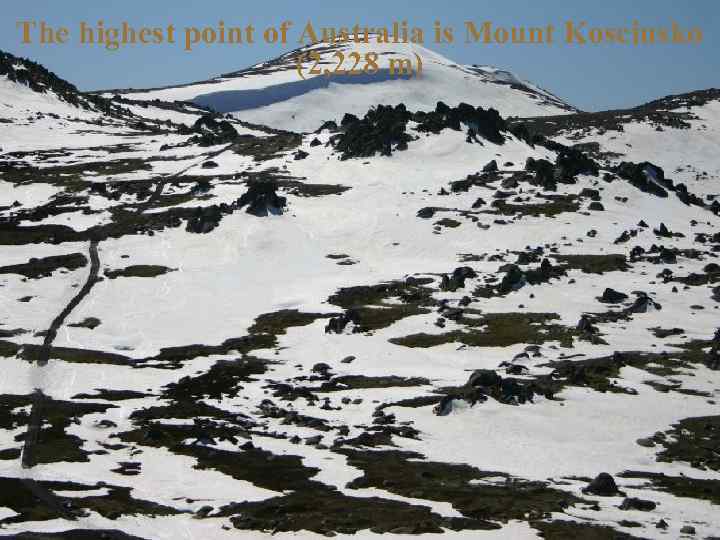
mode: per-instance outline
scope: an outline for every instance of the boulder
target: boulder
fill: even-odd
[[[652,311],[661,310],[662,306],[644,293],[638,296],[632,306],[625,309],[626,313],[646,313]]]
[[[483,387],[488,388],[499,385],[501,383],[502,379],[494,370],[480,369],[474,371],[470,376],[466,384],[469,387]]]
[[[497,162],[494,159],[489,162],[482,168],[482,172],[497,172],[498,170],[498,166]]]
[[[525,278],[523,273],[517,265],[509,265],[503,278],[498,288],[498,292],[501,294],[506,294],[512,291],[520,289],[525,284]]]
[[[587,494],[606,497],[617,496],[622,494],[619,490],[613,477],[608,473],[602,472],[585,487],[582,491]]]
[[[417,212],[417,217],[425,219],[428,219],[433,217],[435,213],[435,209],[430,207],[424,207]]]
[[[237,201],[238,209],[247,206],[247,213],[260,217],[271,215],[281,215],[286,205],[286,198],[276,195],[276,184],[272,182],[255,182],[250,185],[247,192],[240,197]]]
[[[600,302],[611,304],[618,304],[623,302],[628,299],[628,295],[610,288],[606,288],[602,296],[599,298]]]
[[[196,208],[194,215],[187,220],[186,229],[187,232],[203,234],[208,233],[218,226],[222,218],[222,213],[219,207],[215,205],[205,207],[200,207]]]
[[[438,404],[433,407],[433,413],[438,416],[447,416],[452,412],[453,408],[453,402],[457,399],[457,396],[451,395],[447,395],[442,397],[442,398]]]
[[[619,508],[622,510],[634,510],[646,512],[654,510],[658,505],[654,502],[649,500],[645,500],[637,498],[625,498],[621,504]]]

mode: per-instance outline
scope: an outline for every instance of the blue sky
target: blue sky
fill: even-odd
[[[181,0],[76,0],[60,2],[55,0],[5,0],[0,31],[0,49],[37,60],[82,89],[152,87],[200,80],[268,59],[295,47],[268,44],[203,46],[188,54],[177,45],[127,47],[115,52],[75,44],[42,46],[22,44],[18,20],[43,20],[54,26],[68,26],[74,33],[80,21],[94,23],[102,18],[107,26],[118,25],[125,21],[134,26],[212,26],[222,19],[227,26],[252,24],[260,29],[289,19],[299,26],[310,20],[317,26],[388,25],[399,19],[424,28],[429,36],[434,20],[455,28],[456,43],[428,46],[460,63],[491,64],[511,70],[587,111],[632,106],[661,96],[720,85],[720,2],[713,0],[648,0],[591,2],[563,0],[447,0],[419,1],[399,0],[340,2],[317,0],[295,1]],[[630,26],[635,19],[643,26],[669,26],[673,20],[685,27],[699,26],[705,34],[701,45],[658,45],[639,47],[612,45],[492,45],[463,43],[463,24],[470,19],[479,25],[487,20],[498,26],[562,26],[568,19],[604,27]]]

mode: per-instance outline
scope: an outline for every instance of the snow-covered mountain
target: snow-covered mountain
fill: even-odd
[[[89,110],[16,79],[5,105],[23,114],[0,114],[0,525],[8,539],[348,539],[711,538],[720,536],[720,418],[717,404],[720,397],[720,204],[717,199],[720,96],[712,90],[677,96],[624,111],[507,120],[482,100],[459,98],[454,85],[434,89],[442,102],[413,107],[411,96],[397,96],[403,107],[377,103],[363,111],[334,102],[336,120],[314,133],[299,134],[283,123],[267,127],[176,101],[193,97],[124,94],[99,110]],[[509,101],[523,103],[525,91],[477,79],[477,88],[502,90]],[[31,103],[49,97],[72,110],[55,116]],[[303,118],[329,120],[326,107]]]
[[[35,62],[0,51],[0,119],[21,119],[44,114],[60,116],[92,116],[92,113],[104,113],[111,114],[121,112],[108,101],[101,97],[80,93],[75,86],[62,79]]]
[[[573,108],[554,95],[506,71],[488,66],[459,65],[441,55],[415,44],[376,43],[371,36],[370,43],[347,42],[333,45],[321,44],[304,47],[263,63],[205,81],[176,87],[148,90],[111,92],[130,99],[173,101],[188,101],[210,107],[219,112],[230,113],[242,120],[297,131],[314,131],[326,120],[339,121],[345,113],[361,115],[371,107],[380,103],[392,105],[403,103],[411,110],[431,110],[439,100],[453,106],[463,102],[497,109],[505,116],[536,116],[573,112]],[[350,58],[354,52],[360,56],[358,71],[364,70],[366,53],[377,53],[379,72],[372,75],[311,75],[311,70],[316,63],[310,55],[317,51],[321,60],[317,66],[320,72],[337,67],[339,60],[338,51],[347,59],[341,66],[348,71],[356,62]],[[419,56],[423,73],[418,77],[404,77],[390,74],[390,62],[408,59],[416,69]],[[304,79],[298,74],[298,58],[302,58]]]
[[[709,89],[673,96],[668,96],[631,109],[522,120],[531,130],[551,137],[561,143],[583,146],[586,150],[606,159],[609,164],[616,165],[623,161],[652,161],[667,171],[678,181],[686,184],[692,191],[720,198],[720,186],[716,180],[720,175],[720,160],[718,154],[720,147],[720,89]]]

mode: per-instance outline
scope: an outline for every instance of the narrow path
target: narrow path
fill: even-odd
[[[72,299],[52,322],[46,333],[42,347],[37,361],[39,366],[45,366],[49,359],[50,350],[57,335],[57,332],[69,315],[89,293],[97,280],[100,265],[98,251],[98,246],[99,242],[96,240],[90,240],[89,252],[91,265],[89,274],[85,283],[76,296]]]
[[[97,281],[100,265],[98,250],[99,240],[92,239],[89,246],[90,269],[87,279],[80,291],[76,294],[52,322],[47,331],[37,359],[37,366],[41,368],[48,364],[53,344],[57,336],[57,332],[71,313],[90,292]],[[37,388],[34,393],[32,406],[21,457],[22,468],[31,468],[36,465],[34,450],[38,443],[45,410],[48,400],[41,388]],[[161,195],[168,182],[182,175],[200,163],[197,161],[175,173],[160,180],[152,194],[145,203],[138,207],[137,213],[141,213],[152,205]],[[218,150],[202,156],[202,161],[216,157],[231,148],[234,143],[230,143]],[[32,486],[35,491],[43,489],[36,483]],[[46,494],[49,498],[52,494]]]
[[[181,176],[204,161],[214,158],[228,150],[235,144],[231,143],[218,150],[207,154],[203,154],[201,159],[175,173],[174,173],[159,180],[153,192],[148,199],[137,207],[137,214],[141,213],[154,204],[156,200],[160,197],[167,183]]]
[[[37,367],[44,367],[48,362],[52,345],[57,335],[58,330],[70,314],[89,293],[96,282],[100,265],[97,240],[91,240],[89,250],[91,264],[89,273],[86,282],[80,290],[53,321],[47,331],[37,359]],[[32,406],[22,452],[21,463],[23,468],[31,468],[36,464],[34,456],[34,448],[38,443],[40,430],[43,421],[47,398],[39,387],[34,393]]]

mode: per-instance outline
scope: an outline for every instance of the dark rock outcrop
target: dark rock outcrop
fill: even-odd
[[[615,290],[611,288],[606,288],[602,295],[599,299],[600,302],[611,304],[618,304],[628,299],[628,295]]]
[[[286,198],[276,194],[277,185],[271,182],[257,182],[250,184],[248,191],[237,200],[238,209],[247,206],[247,213],[260,217],[271,215],[278,215],[282,214],[287,202]]]
[[[590,482],[587,487],[583,489],[583,493],[593,495],[606,497],[617,496],[623,494],[619,490],[614,479],[610,474],[603,472]]]

